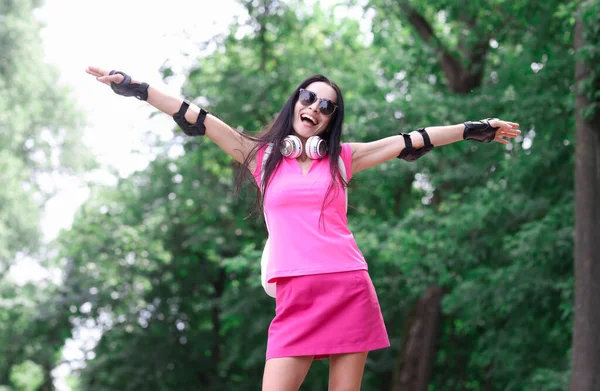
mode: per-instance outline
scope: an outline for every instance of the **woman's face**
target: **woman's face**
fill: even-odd
[[[321,134],[326,131],[332,115],[324,115],[319,110],[319,104],[321,99],[327,99],[337,104],[337,95],[334,89],[324,82],[313,82],[304,89],[316,93],[317,99],[311,105],[305,106],[298,100],[295,105],[293,125],[294,133],[300,138],[305,141],[312,136]]]

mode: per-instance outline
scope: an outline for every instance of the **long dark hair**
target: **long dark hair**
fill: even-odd
[[[315,82],[324,82],[335,90],[337,97],[337,109],[332,115],[326,131],[319,136],[327,142],[330,165],[331,180],[321,209],[320,222],[323,216],[323,211],[333,200],[327,201],[332,190],[339,192],[339,183],[346,189],[348,182],[343,178],[338,165],[338,161],[341,151],[341,137],[344,114],[344,103],[341,88],[320,73],[307,78],[298,85],[274,120],[268,125],[255,137],[246,136],[258,142],[246,158],[243,164],[242,171],[238,177],[236,190],[240,191],[242,175],[248,173],[249,163],[254,160],[258,151],[266,145],[273,143],[273,149],[265,165],[263,185],[262,189],[256,186],[257,195],[251,215],[262,211],[264,198],[273,173],[280,163],[283,157],[280,151],[280,147],[285,137],[293,133],[294,109],[299,96],[299,90],[306,87]],[[256,185],[253,177],[250,183]]]

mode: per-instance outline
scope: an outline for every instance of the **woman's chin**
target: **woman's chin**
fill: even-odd
[[[310,127],[302,125],[298,126],[294,126],[293,131],[294,129],[294,134],[300,138],[305,140],[314,135],[319,132],[318,131],[317,127]]]

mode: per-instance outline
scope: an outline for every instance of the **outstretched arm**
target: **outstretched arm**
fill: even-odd
[[[402,151],[407,147],[403,136],[397,135],[366,143],[350,143],[352,151],[352,169],[353,173],[372,167],[399,156]],[[425,130],[429,136],[431,143],[435,147],[460,141],[464,139],[465,124],[458,125],[426,127]],[[506,144],[511,142],[503,137],[511,139],[517,137],[521,132],[516,123],[494,119],[489,121],[490,125],[497,128],[493,141]],[[409,134],[413,149],[419,149],[425,146],[424,138],[418,131],[414,131]]]
[[[213,115],[208,114],[204,121],[206,129],[205,135],[218,145],[219,147],[238,162],[243,163],[251,150],[255,146],[257,141],[242,134],[231,127]],[[149,85],[148,90],[147,102],[159,110],[170,116],[172,116],[178,112],[183,102],[182,98],[169,95]],[[95,76],[98,81],[110,86],[112,82],[119,84],[123,81],[124,77],[120,74],[109,75],[109,71],[96,67],[90,66],[85,70],[90,75]],[[200,108],[191,103],[185,114],[185,119],[191,124],[195,123],[200,112]],[[141,83],[132,79],[131,83]],[[250,166],[254,166],[255,162],[250,162]],[[249,167],[252,172],[255,167]]]

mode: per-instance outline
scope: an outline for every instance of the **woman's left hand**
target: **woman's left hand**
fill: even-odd
[[[495,135],[494,141],[504,144],[509,144],[511,141],[502,137],[513,139],[522,133],[518,128],[520,124],[516,123],[510,122],[495,118],[489,120],[489,124],[493,127],[498,128]]]

